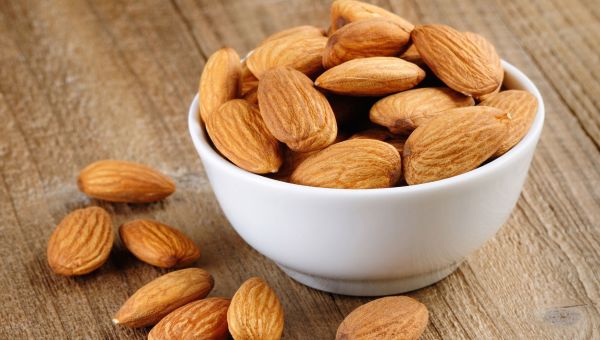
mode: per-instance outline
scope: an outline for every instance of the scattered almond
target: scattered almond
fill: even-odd
[[[315,85],[321,88],[337,94],[361,96],[380,96],[407,90],[417,85],[425,76],[425,72],[416,65],[398,58],[390,57],[371,57],[351,60],[329,69],[316,79]]]
[[[420,88],[406,91],[386,97],[378,101],[370,110],[370,118],[372,122],[387,127],[391,132],[401,134],[407,134],[411,132],[420,125],[429,120],[435,117],[440,113],[448,109],[474,105],[474,101],[472,97],[463,95],[448,88]]]
[[[420,126],[411,133],[404,146],[403,159],[404,176],[408,184],[412,185],[434,181],[458,175],[471,170],[480,165],[499,149],[507,134],[509,117],[507,112],[494,108],[482,106],[475,106],[450,109],[443,112],[437,117]]]
[[[499,56],[495,53],[491,53],[488,44],[482,44],[480,39],[475,39],[448,26],[442,25],[423,25],[415,27],[411,34],[413,42],[422,58],[436,76],[451,88],[466,95],[479,96],[495,91],[501,84],[502,80],[498,71]]]
[[[357,21],[344,26],[329,37],[323,56],[323,67],[330,68],[352,59],[379,56],[396,56],[400,54],[410,39],[410,34],[395,22],[385,19],[376,18],[365,20]]]
[[[284,323],[284,314],[283,309],[276,294],[262,279],[255,277],[249,279],[241,285],[233,297],[227,313],[227,319],[230,332],[234,339],[239,340],[273,340],[280,339],[283,331]]]
[[[259,84],[258,93],[260,111],[268,129],[275,138],[284,143],[292,150],[300,152],[306,152],[321,149],[333,143],[337,133],[337,125],[333,111],[325,96],[314,88],[311,80],[300,72],[288,67],[278,67],[265,73]]]
[[[113,318],[113,323],[134,328],[149,326],[155,324],[172,311],[188,303],[205,297],[212,289],[214,285],[213,277],[207,272],[199,268],[188,268],[168,273],[150,282],[139,289],[127,300]]]
[[[256,107],[241,99],[237,99],[226,102],[210,116],[206,124],[207,131],[216,148],[228,159],[238,166],[248,171],[256,173],[276,173],[282,162],[282,158],[279,143],[267,128],[260,113]]]
[[[340,325],[336,334],[336,340],[367,340],[390,339],[417,340],[424,331],[428,323],[429,316],[427,308],[421,303],[416,300],[406,296],[391,296],[374,300],[357,308],[348,315]]]
[[[230,303],[230,299],[220,298],[208,298],[206,299],[192,302],[177,309],[170,313],[154,326],[147,336],[149,340],[193,339],[219,340],[223,340],[227,339],[228,330],[227,319],[227,311]]]
[[[145,165],[131,162],[114,160],[100,160],[89,165],[80,172],[77,184],[80,190],[91,197],[112,202],[143,203],[159,201],[167,197],[175,191],[175,184],[170,178],[155,170]]]
[[[402,27],[406,32],[410,33],[413,29],[414,25],[397,15],[375,5],[353,0],[335,0],[331,6],[331,34],[347,24],[357,21],[374,18],[384,18],[393,21]]]
[[[119,229],[120,236],[126,248],[136,256],[140,260],[149,264],[163,268],[169,268],[177,266],[185,266],[191,264],[199,258],[201,253],[197,245],[183,233],[176,229],[156,221],[140,219],[122,224]]]
[[[534,121],[538,107],[537,99],[530,93],[522,90],[508,90],[491,95],[479,104],[481,106],[488,106],[500,109],[510,113],[511,119],[509,125],[508,134],[498,150],[494,153],[493,157],[498,157],[505,153],[520,141],[526,134]]]
[[[105,210],[98,206],[75,210],[66,216],[58,225],[53,232],[48,242],[47,253],[48,264],[55,273],[68,276],[83,275],[91,272],[103,265],[108,258],[113,245],[114,238],[111,217]]]
[[[217,109],[224,103],[229,100],[237,98],[240,91],[241,83],[241,67],[239,55],[232,48],[222,48],[217,51],[208,59],[201,75],[199,87],[199,107],[201,119],[206,121],[210,114]]]
[[[292,183],[318,187],[356,189],[383,188],[393,186],[401,176],[401,159],[397,150],[389,144],[374,139],[350,139],[333,145],[309,157],[300,164],[292,174],[290,179]]]

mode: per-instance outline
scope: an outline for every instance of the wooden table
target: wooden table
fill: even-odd
[[[279,294],[286,312],[285,339],[331,339],[344,316],[369,299],[338,296],[312,290],[287,278],[275,265],[245,244],[229,225],[215,199],[188,134],[186,114],[206,58],[219,47],[230,46],[244,54],[271,32],[299,24],[327,25],[329,1],[234,0],[214,1],[2,0],[0,8],[0,338],[60,339],[65,338],[144,338],[148,330],[131,330],[111,325],[110,318],[124,300],[140,286],[164,272],[135,260],[117,240],[108,264],[89,276],[68,279],[52,274],[46,262],[46,242],[54,226],[72,209],[92,205],[100,205],[113,213],[115,226],[136,217],[154,218],[182,229],[203,247],[203,257],[197,264],[214,274],[216,283],[212,296],[231,296],[242,281],[255,274],[266,279]],[[377,1],[417,23],[439,22],[483,34],[495,44],[502,57],[524,70],[543,92],[547,111],[547,120],[524,191],[512,216],[496,237],[467,259],[455,273],[437,284],[409,294],[429,306],[431,318],[423,339],[457,338],[600,339],[600,49],[600,7],[597,0],[501,1],[453,0]],[[152,165],[176,179],[178,191],[164,202],[147,205],[109,204],[91,200],[77,190],[75,179],[79,170],[92,161],[106,158],[127,159]]]

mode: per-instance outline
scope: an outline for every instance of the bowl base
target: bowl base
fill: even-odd
[[[354,296],[379,296],[399,294],[419,289],[437,282],[449,275],[458,267],[459,263],[455,263],[447,267],[434,271],[416,275],[394,279],[372,280],[352,280],[334,279],[310,275],[296,271],[287,267],[277,264],[289,277],[305,285],[315,289],[331,293]]]

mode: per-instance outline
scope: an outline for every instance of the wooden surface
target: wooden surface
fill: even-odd
[[[203,247],[203,258],[196,264],[210,271],[217,281],[212,296],[231,296],[241,282],[253,275],[263,276],[279,294],[286,312],[285,339],[331,339],[344,316],[368,299],[338,296],[315,291],[290,280],[272,263],[246,245],[226,221],[216,201],[188,135],[186,113],[206,57],[220,47],[229,45],[243,54],[271,32],[299,24],[327,25],[328,1],[234,0],[223,1],[151,0],[138,1],[74,0],[0,0],[0,321],[0,339],[126,338],[143,339],[148,330],[131,330],[113,326],[109,320],[123,301],[139,287],[163,272],[134,259],[117,240],[108,263],[92,275],[72,279],[53,275],[45,260],[46,242],[54,226],[73,208],[100,204],[113,214],[115,226],[135,217],[150,217],[181,228]],[[376,1],[417,23],[439,22],[483,34],[495,44],[502,57],[523,70],[537,84],[545,99],[547,119],[522,196],[511,218],[494,239],[472,255],[451,276],[434,285],[409,294],[427,304],[431,317],[423,339],[499,338],[512,339],[600,339],[600,73],[600,6],[596,0],[500,1],[458,0]],[[79,170],[92,161],[107,158],[134,160],[154,166],[176,179],[178,191],[162,203],[147,205],[108,204],[90,200],[77,190],[75,179]]]

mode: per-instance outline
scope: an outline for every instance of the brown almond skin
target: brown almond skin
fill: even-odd
[[[493,92],[503,83],[498,70],[499,56],[495,53],[490,53],[489,46],[482,46],[481,42],[446,25],[421,25],[415,27],[411,34],[412,40],[422,58],[434,74],[449,87],[463,94],[473,96],[481,96]]]
[[[501,64],[501,60],[495,48],[487,39],[480,35],[472,32],[464,32],[463,35],[464,36],[475,44],[479,46],[487,54],[491,64],[494,68],[494,71],[498,80],[499,78],[499,84],[494,91],[482,95],[476,96],[475,100],[481,101],[490,96],[496,93],[500,92],[501,88],[504,78],[504,70]]]
[[[172,311],[190,302],[204,298],[212,289],[214,285],[213,277],[207,272],[199,268],[187,268],[168,273],[148,283],[136,291],[123,305],[113,318],[113,323],[133,328],[145,327],[155,324]]]
[[[410,33],[414,27],[410,22],[402,18],[397,15],[377,6],[363,2],[351,0],[337,0],[332,3],[330,12],[331,18],[330,34],[334,32],[347,24],[357,21],[374,18],[385,18],[393,21],[402,27],[406,32]]]
[[[236,292],[232,299],[227,315],[229,330],[235,340],[273,340],[280,339],[283,331],[284,323],[284,311],[275,292],[270,288],[266,282],[259,278],[253,277],[244,282]]]
[[[277,172],[282,163],[282,158],[279,143],[268,130],[258,109],[243,99],[237,99],[225,102],[207,121],[206,128],[209,136],[217,149],[229,160],[241,168],[254,173],[264,174]]]
[[[498,157],[505,153],[520,141],[528,132],[535,118],[538,107],[537,99],[530,92],[519,90],[506,90],[490,96],[478,105],[494,107],[509,112],[511,117],[509,125],[509,131],[507,136],[498,150],[494,153],[493,157]]]
[[[150,220],[138,219],[122,224],[119,229],[120,237],[126,248],[142,261],[161,268],[181,267],[189,265],[197,260],[201,254],[200,248],[190,239],[180,231],[176,229],[156,221]]]
[[[205,122],[211,113],[217,109],[224,103],[229,100],[237,98],[240,92],[241,82],[241,71],[242,69],[239,56],[232,48],[221,48],[210,56],[205,65],[201,75],[199,87],[199,108],[201,119]]]
[[[175,190],[175,183],[168,177],[154,169],[145,165],[132,162],[116,160],[102,160],[93,163],[84,168],[79,175],[77,183],[80,191],[91,197],[111,202],[136,203],[142,203],[155,202],[163,199],[172,194]]]
[[[458,175],[475,169],[496,152],[505,139],[508,132],[509,116],[507,112],[495,108],[482,106],[474,106],[446,110],[437,117],[418,127],[409,137],[404,145],[403,158],[403,164],[404,176],[408,184],[412,185],[440,180]]]
[[[392,133],[401,134],[408,134],[418,127],[418,126],[435,117],[441,112],[452,108],[469,106],[473,106],[475,103],[472,97],[463,95],[451,89],[438,87],[439,88],[425,88],[413,89],[385,97],[377,102],[370,110],[370,120],[374,123],[387,127]]]
[[[323,51],[327,43],[327,38],[323,36],[309,37],[300,37],[292,35],[265,42],[255,49],[252,54],[248,56],[247,63],[248,67],[255,76],[260,80],[265,72],[273,68],[281,66],[287,66],[297,70],[311,77],[322,71],[322,59]]]
[[[353,22],[343,27],[331,35],[329,38],[323,54],[323,66],[327,69],[335,66],[352,59],[379,56],[396,56],[400,54],[408,43],[410,38],[410,34],[403,30],[401,26],[394,22],[386,19],[375,18]]]
[[[148,335],[148,340],[194,339],[213,340],[223,340],[227,339],[228,330],[227,319],[227,311],[230,303],[229,299],[214,297],[192,302],[175,310],[165,317],[151,329]]]
[[[291,149],[298,152],[307,152],[321,149],[333,143],[337,134],[337,126],[335,116],[329,103],[324,95],[314,88],[312,81],[302,73],[289,67],[278,67],[265,73],[259,84],[258,95],[260,111],[267,128],[275,138],[284,143]]]
[[[294,37],[298,39],[316,37],[323,37],[325,32],[321,28],[309,25],[300,25],[302,26],[297,26],[277,32],[271,35],[262,41],[259,46],[271,41],[273,41],[281,38],[285,38]]]
[[[348,315],[340,325],[336,334],[336,340],[367,340],[390,339],[417,340],[424,331],[428,324],[429,314],[427,308],[421,303],[416,300],[406,296],[391,296],[374,300],[357,308]]]
[[[48,264],[53,271],[60,275],[70,276],[83,275],[91,272],[103,265],[109,257],[114,242],[113,227],[110,215],[103,209],[98,206],[75,210],[68,215],[57,225],[48,242],[47,253]]]
[[[360,96],[382,96],[406,90],[412,88],[425,78],[425,72],[416,65],[398,58],[390,57],[371,57],[351,60],[329,69],[319,76],[315,81],[315,85],[328,91],[338,94]]]
[[[310,186],[330,188],[360,189],[384,188],[393,186],[401,176],[401,159],[399,153],[392,145],[378,140],[357,138],[337,143],[309,157],[298,166],[292,174],[290,179],[292,183]]]

